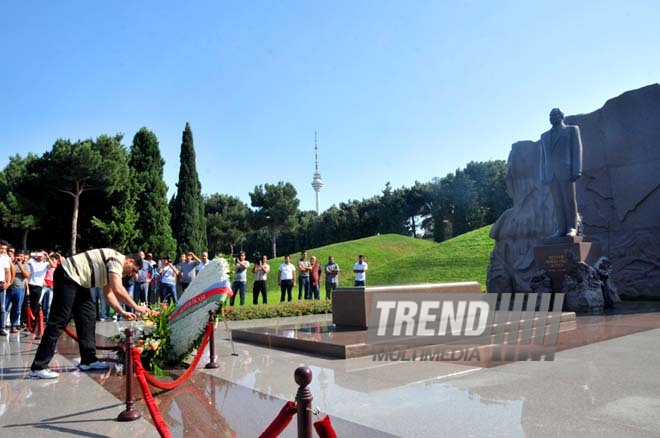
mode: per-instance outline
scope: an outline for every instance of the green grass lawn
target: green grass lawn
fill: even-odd
[[[392,234],[382,235],[334,244],[318,248],[308,249],[308,256],[318,256],[322,266],[327,262],[328,256],[333,255],[340,268],[340,287],[352,286],[354,276],[352,268],[359,254],[364,254],[369,265],[367,273],[367,285],[385,285],[461,281],[478,281],[485,290],[486,270],[494,243],[488,236],[490,225],[441,243]],[[268,303],[279,303],[280,291],[277,282],[277,269],[283,261],[283,256],[269,261],[271,272],[268,281]],[[252,305],[252,287],[254,276],[250,266],[246,295],[246,305]],[[299,254],[291,254],[292,264],[297,265]],[[321,298],[325,296],[323,276],[321,283]],[[298,294],[297,283],[292,295],[295,302]]]
[[[463,281],[478,281],[484,290],[486,283],[486,272],[490,255],[494,246],[494,242],[489,236],[491,226],[487,226],[434,245],[429,248],[380,266],[371,267],[367,279],[367,285],[387,285],[429,283]]]

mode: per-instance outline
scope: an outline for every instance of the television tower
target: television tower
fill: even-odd
[[[312,186],[316,193],[316,211],[318,216],[320,213],[320,191],[324,184],[321,178],[318,168],[318,148],[316,130],[315,132],[315,172],[313,177]]]

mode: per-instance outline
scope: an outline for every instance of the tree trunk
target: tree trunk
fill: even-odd
[[[412,237],[414,238],[418,237],[416,235],[416,229],[415,216],[411,216],[411,221],[412,233]]]
[[[71,255],[75,255],[76,253],[77,226],[78,217],[79,209],[79,204],[80,194],[79,192],[74,195],[74,203],[72,217],[71,240]]]
[[[29,228],[26,228],[23,234],[22,245],[22,250],[27,251],[27,241],[29,230],[30,232]]]
[[[234,245],[233,243],[229,243],[230,247],[230,256],[233,257],[234,257]]]
[[[276,250],[276,229],[275,225],[272,225],[268,228],[270,228],[271,239],[272,247],[272,258],[276,258],[277,257]]]

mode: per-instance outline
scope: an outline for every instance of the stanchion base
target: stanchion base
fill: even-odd
[[[209,362],[209,363],[205,365],[205,369],[214,369],[219,368],[220,365],[216,362]]]
[[[117,420],[120,421],[124,422],[133,421],[137,420],[141,418],[141,414],[138,411],[134,410],[128,410],[128,409],[123,411],[118,415]]]

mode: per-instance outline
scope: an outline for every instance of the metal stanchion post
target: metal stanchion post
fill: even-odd
[[[209,312],[209,321],[207,325],[207,329],[210,328],[209,350],[210,362],[205,365],[205,369],[214,369],[219,367],[219,365],[216,361],[214,334],[215,336],[214,327],[214,320],[216,316],[214,312]]]
[[[127,328],[125,332],[126,333],[125,354],[125,367],[126,389],[126,409],[119,414],[117,418],[118,421],[133,421],[138,419],[142,416],[138,411],[133,408],[135,403],[132,391],[133,369],[133,364],[131,351],[133,342],[132,338],[134,334],[134,330],[131,328]]]
[[[313,422],[312,402],[313,398],[311,391],[308,386],[312,380],[312,372],[310,368],[303,366],[297,368],[294,373],[294,378],[299,387],[296,395],[297,413],[298,438],[312,438]]]

